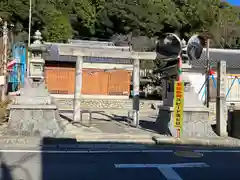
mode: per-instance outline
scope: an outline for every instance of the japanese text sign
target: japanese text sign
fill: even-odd
[[[184,82],[180,81],[175,81],[174,86],[174,127],[179,128],[177,129],[181,129],[182,128],[183,120],[183,116],[184,100]]]

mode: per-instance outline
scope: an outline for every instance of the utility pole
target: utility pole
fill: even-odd
[[[206,84],[206,95],[205,93],[206,99],[206,106],[209,107],[210,95],[210,85],[209,78],[210,66],[209,59],[210,61],[209,49],[210,43],[210,39],[207,40],[206,53],[207,57],[207,61],[206,66],[207,64],[206,73],[206,82],[205,80]]]
[[[3,72],[2,76],[3,75],[5,80],[3,85],[2,86],[2,95],[1,99],[2,101],[6,101],[6,94],[7,84],[6,86],[7,80],[7,60],[8,56],[7,51],[8,53],[8,29],[7,25],[8,27],[7,21],[5,21],[3,27],[3,50],[4,48],[3,55],[3,63],[2,61],[3,68]]]
[[[31,41],[31,31],[32,17],[32,0],[29,0],[29,23],[28,27],[29,25],[28,30],[28,47],[30,47]],[[29,65],[30,67],[29,63],[30,53],[28,53],[27,64],[27,72],[26,73],[28,77],[29,75],[29,67],[30,69]]]
[[[29,20],[28,35],[28,47],[30,47],[30,42],[31,44],[30,40],[31,42],[31,29],[32,15],[32,0],[29,0]]]

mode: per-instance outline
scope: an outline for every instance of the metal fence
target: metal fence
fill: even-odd
[[[227,102],[232,103],[240,102],[240,77],[233,75],[228,75],[227,81],[226,98]],[[216,76],[212,75],[209,77],[210,91],[210,101],[214,102],[215,100],[216,102],[217,92],[217,80]],[[206,93],[206,88],[202,88],[199,93],[201,93],[202,97],[203,98]],[[204,87],[205,84],[204,83],[202,87]]]

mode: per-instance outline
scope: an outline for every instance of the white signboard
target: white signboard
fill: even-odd
[[[0,85],[5,85],[6,81],[6,80],[5,76],[0,76]]]

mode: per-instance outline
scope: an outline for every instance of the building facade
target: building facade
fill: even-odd
[[[210,59],[209,60],[212,71],[213,70],[214,74],[210,75],[210,100],[215,102],[217,93],[216,89],[217,81],[217,72],[216,74],[217,63],[221,60],[222,60],[226,61],[227,67],[228,80],[226,90],[227,94],[226,95],[227,100],[229,103],[240,102],[240,50],[228,49],[214,49],[210,48],[209,51],[209,55]],[[195,90],[195,92],[199,94],[199,99],[204,100],[206,92],[205,93],[205,88],[204,84],[206,80],[206,69],[207,63],[206,65],[207,59],[206,50],[205,48],[200,59],[199,60],[190,62],[188,65],[185,65],[184,73],[190,81]]]
[[[129,96],[130,92],[131,76],[132,68],[133,70],[132,60],[128,59],[124,59],[93,57],[84,57],[82,77],[82,95],[94,95],[117,96]],[[51,94],[63,94],[70,95],[74,94],[75,74],[75,67],[76,57],[72,56],[63,56],[57,57],[53,49],[50,48],[50,50],[44,57],[46,62],[45,67],[45,72],[46,84],[48,89]]]

